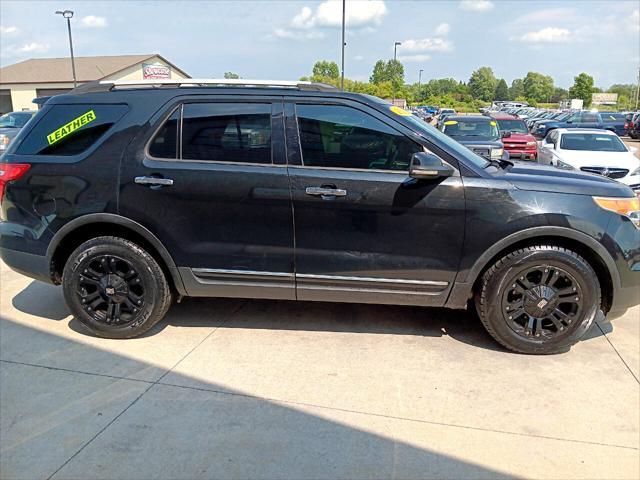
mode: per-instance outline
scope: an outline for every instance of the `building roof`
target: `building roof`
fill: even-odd
[[[43,58],[26,60],[15,64],[0,68],[0,83],[4,84],[25,83],[65,83],[73,81],[70,57],[64,58]],[[189,77],[186,73],[158,54],[140,55],[98,56],[84,57],[75,57],[76,78],[78,82],[85,82],[99,80],[144,61],[157,57],[185,76]]]

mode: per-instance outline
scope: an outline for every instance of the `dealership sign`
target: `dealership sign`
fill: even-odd
[[[616,105],[618,98],[618,93],[592,93],[592,104],[597,105]]]
[[[142,66],[143,75],[143,79],[171,79],[171,71],[170,67],[157,62],[152,64],[147,64],[143,63]]]

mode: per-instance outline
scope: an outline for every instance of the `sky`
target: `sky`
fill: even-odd
[[[402,42],[396,53],[405,66],[405,80],[410,83],[416,82],[422,68],[422,80],[451,77],[465,82],[479,66],[491,66],[498,78],[504,78],[508,83],[532,70],[553,76],[557,86],[570,87],[576,74],[586,72],[594,76],[597,86],[605,88],[615,83],[636,83],[640,63],[640,0],[581,0],[559,1],[493,0],[430,0],[418,1],[346,0],[346,24],[345,77],[367,82],[376,60],[393,58],[394,42]],[[340,62],[342,0],[314,1],[221,1],[85,1],[60,0],[44,1],[2,0],[0,4],[0,65],[4,66],[30,58],[69,56],[66,22],[53,12],[62,9],[75,10],[72,24],[75,55],[80,56],[159,53],[195,78],[219,78],[227,71],[236,72],[244,78],[294,80],[309,74],[315,61],[321,59]]]

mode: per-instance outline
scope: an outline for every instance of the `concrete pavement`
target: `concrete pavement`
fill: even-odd
[[[639,478],[640,474],[640,311],[637,307],[611,325],[598,326],[568,353],[546,357],[517,355],[499,348],[470,314],[446,310],[383,306],[217,299],[189,299],[171,309],[167,319],[142,338],[121,341],[93,338],[68,314],[60,289],[26,279],[0,264],[0,478],[115,478],[314,478]]]

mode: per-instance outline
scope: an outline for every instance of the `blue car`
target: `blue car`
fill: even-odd
[[[603,112],[580,111],[570,116],[559,119],[547,121],[540,121],[532,132],[534,136],[540,139],[544,138],[549,131],[559,128],[590,128],[610,130],[620,135],[626,135],[627,131],[624,127],[624,119],[618,120],[615,113]]]

